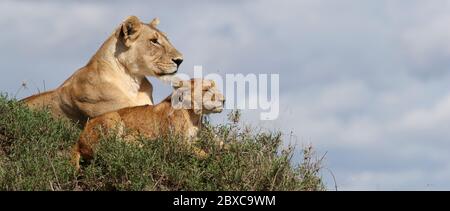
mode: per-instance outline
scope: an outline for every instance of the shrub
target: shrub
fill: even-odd
[[[319,175],[321,166],[319,160],[315,158],[312,148],[308,147],[303,150],[304,159],[294,166],[292,160],[293,148],[279,149],[282,141],[280,132],[255,132],[239,125],[239,113],[233,111],[230,115],[230,123],[214,126],[206,122],[199,135],[198,147],[205,149],[209,155],[206,159],[198,159],[180,143],[180,138],[173,136],[162,137],[152,141],[140,139],[138,144],[126,144],[119,136],[104,137],[97,149],[96,157],[88,164],[84,165],[81,172],[77,173],[70,163],[70,149],[77,141],[80,131],[77,126],[67,121],[54,119],[45,111],[35,112],[28,109],[19,102],[0,96],[0,190],[167,190],[213,190],[323,190],[324,186]],[[224,142],[223,146],[218,145],[218,140]]]

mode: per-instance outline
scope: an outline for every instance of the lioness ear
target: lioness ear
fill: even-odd
[[[159,26],[160,20],[159,18],[155,18],[150,22],[150,26],[154,27],[155,29],[157,26],[158,24]]]
[[[139,19],[135,16],[130,16],[124,21],[116,32],[116,36],[118,39],[122,39],[124,43],[127,47],[130,47],[132,42],[136,40],[140,34],[141,30],[141,23]]]

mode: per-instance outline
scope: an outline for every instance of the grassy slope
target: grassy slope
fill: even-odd
[[[299,166],[291,166],[292,149],[279,150],[281,142],[280,133],[255,133],[240,128],[237,115],[232,116],[232,122],[224,125],[214,126],[208,124],[201,132],[199,146],[210,152],[208,159],[200,160],[194,157],[180,145],[176,137],[168,137],[153,141],[142,140],[142,146],[127,144],[116,137],[106,137],[99,147],[94,161],[84,167],[82,172],[76,173],[69,162],[69,149],[77,140],[80,130],[74,125],[68,122],[52,119],[47,112],[32,112],[13,100],[0,97],[0,190],[323,190],[323,184],[319,176],[320,164],[314,158],[310,148],[304,149],[304,158]],[[208,140],[222,138],[229,147],[228,149],[219,149]]]

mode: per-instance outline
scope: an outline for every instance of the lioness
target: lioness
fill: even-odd
[[[97,145],[102,135],[106,135],[110,132],[115,132],[122,136],[128,141],[132,141],[142,135],[150,140],[165,135],[180,135],[185,138],[186,143],[190,143],[195,138],[202,123],[201,114],[220,113],[223,109],[224,101],[224,97],[216,87],[213,81],[205,80],[193,79],[189,81],[182,81],[175,84],[176,89],[173,94],[157,105],[150,105],[127,108],[104,114],[88,121],[85,128],[81,134],[78,143],[73,147],[72,161],[79,170],[79,162],[81,157],[85,160],[89,160],[93,158],[95,145]],[[196,148],[192,148],[195,155],[201,157],[207,156],[204,151]],[[179,108],[173,106],[176,104]],[[174,100],[179,101],[174,103]]]
[[[152,85],[145,76],[153,76],[157,77],[174,75],[183,60],[182,54],[173,47],[164,33],[160,32],[156,27],[160,19],[155,19],[149,24],[141,23],[137,17],[129,16],[110,36],[91,59],[86,66],[78,70],[57,89],[22,99],[30,108],[39,108],[48,107],[55,117],[61,117],[70,119],[84,125],[87,119],[112,111],[127,107],[153,104],[152,93]]]

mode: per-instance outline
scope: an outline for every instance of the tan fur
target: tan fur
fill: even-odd
[[[73,149],[72,161],[79,169],[79,162],[80,158],[87,160],[92,159],[94,152],[94,148],[98,143],[101,137],[111,132],[118,132],[128,141],[134,140],[138,135],[143,136],[151,140],[161,136],[172,134],[182,135],[189,144],[196,137],[201,125],[201,114],[218,113],[223,110],[224,97],[216,88],[213,82],[207,81],[201,81],[196,79],[188,81],[178,88],[182,93],[183,97],[189,96],[190,100],[185,100],[193,106],[195,104],[203,106],[198,109],[193,109],[194,107],[183,109],[175,109],[172,105],[172,96],[182,96],[173,94],[159,104],[127,108],[105,114],[88,121],[85,128],[80,137],[79,141]],[[204,151],[196,148],[192,148],[197,156],[202,157],[207,156]],[[202,85],[200,97],[195,91],[195,87]],[[211,105],[211,99],[214,105]],[[183,90],[191,90],[188,92]]]
[[[23,99],[24,103],[34,109],[40,109],[47,106],[54,116],[66,118],[79,122],[83,125],[89,119],[105,113],[127,107],[153,104],[152,93],[152,86],[146,76],[152,76],[156,77],[172,75],[178,70],[178,66],[182,60],[182,55],[173,47],[164,34],[155,28],[159,20],[155,19],[149,24],[141,23],[137,17],[131,16],[125,20],[105,42],[91,59],[88,64],[77,71],[59,87],[54,90],[36,95]]]

